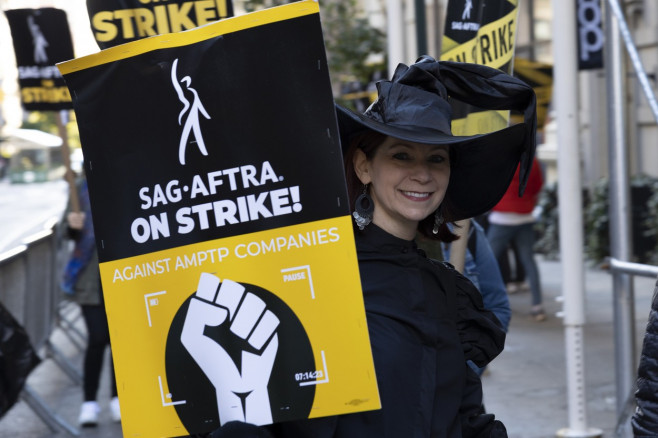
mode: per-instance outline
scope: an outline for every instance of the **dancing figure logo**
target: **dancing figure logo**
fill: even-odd
[[[186,76],[179,80],[177,76],[177,72],[178,58],[173,63],[171,73],[171,77],[172,83],[183,106],[178,118],[178,122],[183,128],[179,144],[179,160],[181,165],[185,165],[185,154],[188,143],[196,143],[200,151],[205,156],[209,155],[205,146],[200,126],[200,121],[199,114],[202,114],[207,120],[211,119],[204,107],[196,90],[191,87],[191,78]],[[186,93],[192,95],[192,104],[186,97]],[[194,135],[194,140],[189,139],[192,132]],[[185,91],[180,85],[184,83]]]

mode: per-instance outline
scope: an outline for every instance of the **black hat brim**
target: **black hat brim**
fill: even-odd
[[[369,130],[410,142],[434,145],[449,145],[453,151],[453,160],[449,185],[443,203],[443,212],[446,218],[453,221],[474,217],[487,212],[497,204],[508,188],[519,164],[525,145],[526,126],[523,122],[491,133],[468,136],[454,136],[434,131],[413,130],[378,122],[360,114],[355,113],[336,104],[337,115],[343,154],[347,152],[350,140],[354,135]]]

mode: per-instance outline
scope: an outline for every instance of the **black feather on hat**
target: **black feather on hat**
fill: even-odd
[[[428,144],[450,145],[456,160],[451,165],[450,181],[442,206],[444,216],[452,221],[473,217],[485,213],[498,203],[507,189],[520,162],[520,182],[519,195],[523,194],[530,171],[536,147],[536,97],[532,88],[522,81],[498,70],[483,65],[435,60],[428,56],[423,56],[410,66],[399,64],[391,81],[377,82],[378,98],[362,115],[336,105],[342,146],[344,154],[351,138],[356,134],[369,130],[407,141]],[[451,106],[448,99],[454,99],[488,110],[516,110],[523,114],[524,122],[491,133],[468,136],[453,136],[451,132]]]

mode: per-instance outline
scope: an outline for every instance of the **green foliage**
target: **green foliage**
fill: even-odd
[[[557,259],[559,255],[559,224],[557,192],[557,184],[546,184],[543,188],[539,195],[538,203],[537,204],[541,212],[534,227],[535,233],[537,237],[534,246],[535,251],[542,254],[548,259]]]
[[[630,200],[631,208],[630,221],[633,252],[633,261],[644,263],[658,264],[658,179],[643,175],[635,175],[630,182]],[[609,180],[603,177],[596,184],[590,196],[585,190],[583,196],[584,250],[586,259],[593,265],[602,263],[610,254]],[[555,259],[559,256],[559,213],[557,183],[549,186],[545,186],[540,195],[538,205],[543,209],[535,227],[537,238],[534,250],[548,258]]]
[[[585,248],[585,254],[588,259],[596,263],[604,260],[609,254],[610,243],[609,234],[609,213],[608,190],[609,184],[607,179],[603,178],[597,182],[592,193],[591,201],[586,208],[585,221],[585,233],[586,237]]]
[[[654,178],[650,178],[647,182],[647,187],[649,188],[650,194],[646,201],[644,217],[641,219],[644,230],[643,237],[654,243],[652,250],[646,252],[644,255],[646,262],[654,265],[658,265],[658,248],[654,248],[658,242],[658,179]]]
[[[658,182],[654,181],[651,185],[652,193],[647,202],[647,207],[648,213],[644,222],[646,229],[646,235],[655,239],[658,238]],[[658,251],[652,255],[651,259],[654,264],[658,264]]]
[[[642,263],[658,263],[658,255],[656,249],[658,230],[658,179],[641,174],[632,177],[630,183],[630,198],[631,208],[630,215],[631,235],[633,251],[633,260]],[[597,184],[593,192],[591,202],[587,205],[585,226],[586,234],[586,257],[594,263],[600,263],[610,255],[609,183],[608,178],[603,178]]]
[[[334,0],[324,2],[321,14],[329,67],[333,82],[357,81],[363,84],[368,84],[375,73],[385,69],[386,36],[382,31],[371,26],[368,20],[358,6],[356,0]],[[375,63],[369,62],[373,55],[378,55],[379,61]]]
[[[368,19],[358,5],[356,0],[325,0],[320,3],[322,25],[331,80],[335,90],[343,90],[346,84],[357,84],[358,91],[363,91],[371,81],[376,72],[386,71],[386,35],[380,30],[371,26]],[[243,5],[247,13],[292,2],[284,0],[246,0]],[[347,101],[338,100],[347,106],[353,106]]]
[[[36,111],[30,111],[28,115],[27,119],[22,122],[21,128],[26,129],[34,129],[49,133],[54,135],[58,135],[58,129],[56,121],[56,113],[53,111],[44,112]]]
[[[243,2],[244,9],[245,7],[246,12],[253,12],[257,10],[278,6],[292,2],[293,1],[279,0],[247,0]]]
[[[558,183],[546,184],[540,193],[537,205],[541,212],[534,227],[536,235],[536,240],[534,248],[536,252],[543,254],[548,259],[555,260],[559,258],[560,249],[559,238],[559,220],[558,187]],[[582,202],[583,220],[585,223],[585,211],[587,210],[588,200],[587,192],[583,190]],[[582,242],[585,246],[587,242]]]

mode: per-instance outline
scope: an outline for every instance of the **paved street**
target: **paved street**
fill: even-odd
[[[509,296],[513,313],[505,350],[490,366],[490,374],[483,377],[486,407],[507,425],[510,438],[553,438],[558,430],[569,427],[566,379],[565,350],[565,333],[562,320],[554,316],[541,323],[535,322],[527,316],[530,306],[529,292]],[[586,305],[586,324],[584,328],[584,377],[585,385],[587,426],[603,430],[605,437],[613,437],[617,419],[616,406],[615,365],[612,278],[606,271],[587,269],[585,275]],[[559,262],[542,260],[538,257],[545,303],[550,315],[560,311],[563,305],[555,299],[561,295],[561,266]],[[653,278],[636,277],[634,281],[635,291],[636,335],[638,356],[640,351],[655,282]]]
[[[55,181],[42,183],[24,184],[9,184],[8,179],[0,180],[0,227],[3,231],[0,235],[0,253],[5,251],[20,243],[20,239],[43,229],[43,225],[51,218],[60,218],[68,200],[68,185],[63,181]]]

